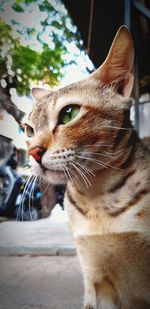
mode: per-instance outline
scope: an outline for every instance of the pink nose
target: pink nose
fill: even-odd
[[[40,146],[36,146],[28,150],[28,154],[32,156],[33,156],[33,157],[36,161],[40,163],[41,161],[41,159],[46,149],[44,147]]]

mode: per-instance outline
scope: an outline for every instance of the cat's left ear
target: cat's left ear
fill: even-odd
[[[92,74],[91,73],[91,77],[101,81],[103,84],[108,85],[113,85],[118,93],[122,95],[127,98],[129,98],[131,94],[133,86],[134,77],[133,76],[134,51],[133,43],[130,32],[129,31],[126,26],[121,26],[123,27],[120,27],[115,37],[110,49],[107,57],[103,64]]]
[[[34,99],[37,101],[41,100],[43,98],[51,93],[52,91],[47,89],[35,87],[36,88],[32,88],[31,93]]]

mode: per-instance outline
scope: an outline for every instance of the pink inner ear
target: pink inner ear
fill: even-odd
[[[114,85],[116,89],[117,92],[125,96],[125,97],[129,97],[131,93],[133,85],[133,76],[132,72],[133,70],[134,52],[132,39],[130,34],[127,28],[123,26],[118,31],[115,37],[107,57],[103,64],[94,72],[91,76],[105,84],[110,85]]]
[[[49,90],[41,88],[33,88],[32,91],[32,95],[34,98],[34,99],[38,101],[39,100],[40,100],[47,95],[51,93],[51,90]]]

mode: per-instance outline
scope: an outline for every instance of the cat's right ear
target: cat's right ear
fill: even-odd
[[[91,77],[101,82],[105,85],[113,85],[117,92],[127,98],[129,98],[130,97],[133,86],[133,79],[134,81],[133,74],[134,52],[133,42],[129,31],[126,26],[122,26],[118,31],[114,39],[106,59],[102,65],[93,73],[92,72]]]
[[[51,93],[52,91],[47,89],[35,87],[36,88],[32,88],[31,93],[34,99],[37,101],[41,100],[43,98]]]

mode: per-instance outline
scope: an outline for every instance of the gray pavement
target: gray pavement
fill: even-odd
[[[7,256],[11,255],[15,256],[22,255],[75,255],[76,251],[74,243],[68,224],[67,216],[66,212],[62,211],[59,205],[55,205],[57,206],[54,208],[50,217],[45,219],[30,222],[8,221],[0,223],[0,256]]]
[[[10,256],[0,256],[0,309],[82,309],[83,293],[83,288],[82,279],[79,262],[77,256],[25,256],[18,257]]]
[[[45,219],[32,222],[23,222],[9,221],[0,223],[0,309],[81,309],[83,298],[83,287],[81,271],[72,236],[68,226],[68,222],[66,213],[61,211],[60,207],[56,206],[53,211],[51,217]]]

